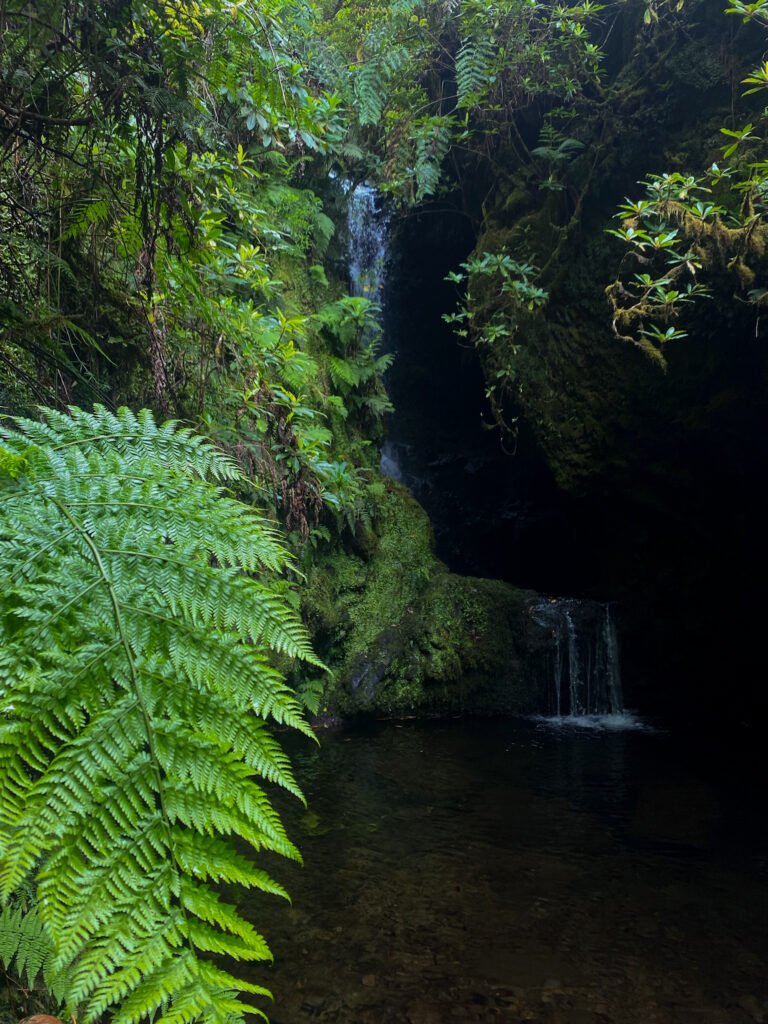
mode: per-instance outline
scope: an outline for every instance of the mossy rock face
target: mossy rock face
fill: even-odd
[[[765,372],[764,346],[754,346],[756,313],[744,300],[756,281],[765,280],[765,240],[754,228],[747,252],[736,252],[725,242],[736,231],[721,222],[698,240],[704,264],[699,278],[712,292],[710,300],[688,305],[675,325],[689,336],[666,347],[667,373],[639,349],[620,340],[611,328],[614,314],[604,290],[620,275],[627,279],[644,268],[627,257],[626,247],[608,234],[624,197],[640,199],[649,176],[671,171],[699,177],[722,156],[722,128],[733,118],[730,78],[743,78],[761,57],[761,35],[743,31],[729,39],[729,72],[721,58],[725,23],[722,6],[707,0],[692,0],[683,36],[675,19],[661,19],[651,32],[643,29],[645,7],[635,0],[622,7],[606,45],[600,94],[585,94],[570,113],[533,104],[521,124],[531,155],[520,154],[520,140],[498,138],[492,185],[476,210],[480,225],[473,255],[504,252],[539,269],[534,282],[550,295],[544,308],[522,309],[513,290],[503,293],[498,275],[472,277],[470,309],[474,331],[500,321],[509,332],[479,346],[486,381],[508,423],[524,422],[535,438],[559,487],[574,496],[601,490],[619,474],[628,478],[648,464],[650,446],[661,452],[671,424],[675,430],[689,412],[707,416],[713,395],[722,409],[722,381],[734,382],[734,417],[748,400],[753,378]],[[540,151],[545,127],[579,146],[568,160],[549,161]],[[468,157],[464,198],[477,203],[474,162]],[[756,97],[742,99],[738,123],[754,120]]]
[[[376,521],[376,543],[366,558],[338,551],[319,561],[310,572],[302,606],[318,650],[335,673],[323,703],[323,713],[347,716],[361,713],[402,714],[416,712],[504,711],[524,713],[540,706],[534,674],[530,672],[531,654],[542,641],[531,629],[528,605],[537,595],[494,580],[453,575],[433,554],[431,528],[425,512],[400,485],[388,481]]]

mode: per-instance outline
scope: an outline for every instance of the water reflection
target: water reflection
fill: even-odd
[[[298,1024],[309,1019],[354,1024],[395,1021],[425,1024],[455,1020],[555,1024],[743,1024],[768,1018],[768,995],[763,964],[768,949],[765,829],[743,777],[735,780],[703,765],[672,736],[631,732],[555,731],[531,722],[456,721],[378,725],[361,732],[323,736],[321,749],[296,756],[311,810],[290,809],[291,829],[305,855],[305,868],[271,864],[294,898],[292,908],[255,902],[252,916],[269,936],[276,958],[274,968],[260,973],[277,995],[270,1017],[277,1024]]]

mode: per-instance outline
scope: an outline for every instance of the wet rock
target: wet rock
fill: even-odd
[[[325,638],[318,651],[333,670],[336,681],[326,691],[324,712],[343,717],[365,713],[408,714],[416,710],[444,713],[464,710],[528,712],[539,709],[539,699],[531,699],[529,675],[523,667],[530,643],[527,606],[537,595],[498,580],[465,577],[450,573],[434,554],[431,526],[425,512],[402,486],[390,481],[377,504],[375,544],[364,556],[336,552],[313,567],[303,592],[303,610],[314,636]]]
[[[542,1003],[552,1003],[556,997],[563,994],[563,990],[561,982],[556,979],[547,979],[543,984],[542,988],[541,999]]]
[[[407,1013],[407,1019],[410,1024],[442,1024],[443,1018],[440,1007],[421,999],[417,999],[410,1006]]]
[[[768,1019],[768,1001],[762,1001],[753,995],[750,994],[739,997],[738,1002],[739,1007],[743,1010],[758,1024],[764,1024]]]
[[[317,993],[304,995],[301,1007],[303,1013],[312,1016],[318,1016],[322,1011],[325,1006],[326,1001],[324,996]]]

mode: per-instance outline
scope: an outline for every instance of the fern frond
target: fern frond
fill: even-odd
[[[18,419],[0,424],[0,570],[8,584],[0,597],[0,875],[0,890],[7,901],[17,886],[32,879],[39,899],[38,917],[21,920],[9,904],[0,917],[0,958],[30,976],[45,968],[42,949],[9,937],[22,923],[28,936],[51,936],[52,972],[67,979],[67,1008],[88,1024],[105,1015],[124,1024],[155,1018],[181,1023],[233,1021],[257,1009],[237,999],[237,990],[266,995],[260,986],[240,981],[208,962],[210,954],[257,962],[270,957],[265,939],[208,883],[229,882],[285,897],[285,890],[241,851],[267,850],[300,859],[259,780],[275,783],[302,799],[287,759],[267,727],[267,718],[311,734],[298,699],[274,664],[274,654],[319,665],[302,624],[270,579],[290,565],[275,528],[262,517],[224,493],[218,484],[238,479],[238,470],[213,445],[174,423],[157,425],[149,413],[46,410],[43,422]]]
[[[379,123],[383,112],[385,97],[381,71],[378,65],[373,62],[366,62],[359,68],[354,79],[354,89],[357,102],[358,116],[361,125],[374,125]]]
[[[157,467],[161,466],[174,473],[193,474],[218,480],[236,480],[240,475],[234,460],[225,455],[207,440],[172,420],[158,426],[149,410],[141,410],[137,415],[125,407],[114,413],[97,404],[92,414],[73,406],[67,413],[51,409],[40,409],[46,422],[20,418],[13,419],[14,429],[0,425],[0,434],[8,443],[39,445],[39,453],[45,460],[55,452],[71,447],[78,447],[107,457],[115,455],[121,458],[128,467],[149,456]]]
[[[328,367],[332,382],[336,386],[342,388],[345,392],[357,386],[360,380],[358,367],[350,360],[341,358],[334,356],[328,356]]]
[[[451,134],[448,120],[443,117],[422,118],[415,126],[416,150],[415,172],[417,201],[437,191],[440,181],[441,166],[450,144]]]
[[[95,197],[88,197],[77,202],[72,208],[72,217],[69,223],[60,236],[62,240],[74,239],[84,234],[92,225],[108,221],[111,213],[110,206],[106,199]]]
[[[0,965],[6,970],[14,973],[31,987],[42,972],[50,973],[54,957],[54,949],[52,940],[35,906],[26,911],[21,907],[10,904],[0,911]]]
[[[494,81],[494,69],[493,64],[494,48],[490,40],[477,41],[470,39],[463,43],[456,54],[455,65],[457,92],[457,107],[462,108],[474,105],[481,93]]]
[[[365,396],[362,400],[362,404],[369,414],[375,417],[382,417],[387,413],[392,411],[393,407],[387,395],[375,394]]]

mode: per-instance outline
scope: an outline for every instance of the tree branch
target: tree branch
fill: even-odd
[[[20,120],[33,120],[45,124],[67,127],[86,126],[92,124],[94,119],[93,117],[81,118],[61,118],[44,115],[28,109],[22,110],[9,106],[0,101],[0,111],[8,116],[17,118]]]

